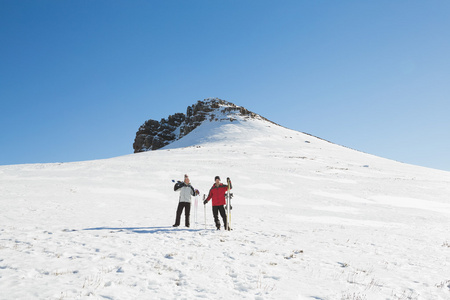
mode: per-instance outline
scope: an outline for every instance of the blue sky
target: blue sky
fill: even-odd
[[[145,120],[165,118],[204,98],[216,97],[233,102],[286,127],[315,135],[330,141],[372,154],[404,162],[450,171],[450,40],[448,36],[450,28],[450,1],[379,0],[375,1],[301,1],[230,0],[150,1],[59,1],[0,0],[0,164],[63,162],[108,158],[132,153],[135,133]]]

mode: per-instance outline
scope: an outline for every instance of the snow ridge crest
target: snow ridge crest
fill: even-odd
[[[136,134],[135,140],[133,146],[135,153],[159,149],[187,135],[205,121],[215,122],[228,121],[235,121],[237,116],[248,118],[265,120],[271,122],[265,118],[242,107],[230,102],[217,98],[207,98],[187,107],[186,113],[176,113],[159,121],[150,119],[146,121],[140,127]]]

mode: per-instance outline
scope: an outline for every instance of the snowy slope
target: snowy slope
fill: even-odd
[[[234,121],[205,122],[187,136],[160,150],[103,160],[72,163],[0,166],[0,299],[340,299],[450,299],[450,173],[399,163],[349,149],[258,119],[238,119]],[[189,174],[194,187],[207,194],[215,176],[231,177],[234,188],[232,232],[214,230],[210,203],[206,207],[206,229],[203,203],[197,206],[197,225],[191,215],[191,228],[173,228],[178,195],[173,190],[171,179],[181,179],[184,173]]]

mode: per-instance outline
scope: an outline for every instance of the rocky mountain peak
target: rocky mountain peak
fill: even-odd
[[[135,140],[133,146],[135,153],[159,149],[187,135],[205,121],[223,121],[225,120],[234,121],[237,115],[247,118],[256,118],[270,121],[259,115],[250,111],[245,108],[224,100],[216,98],[209,98],[187,107],[186,113],[176,113],[159,121],[150,119],[146,121],[140,127],[136,134]]]

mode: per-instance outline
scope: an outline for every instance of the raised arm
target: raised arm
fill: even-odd
[[[174,185],[174,191],[176,191],[185,185],[183,182],[179,181]]]

